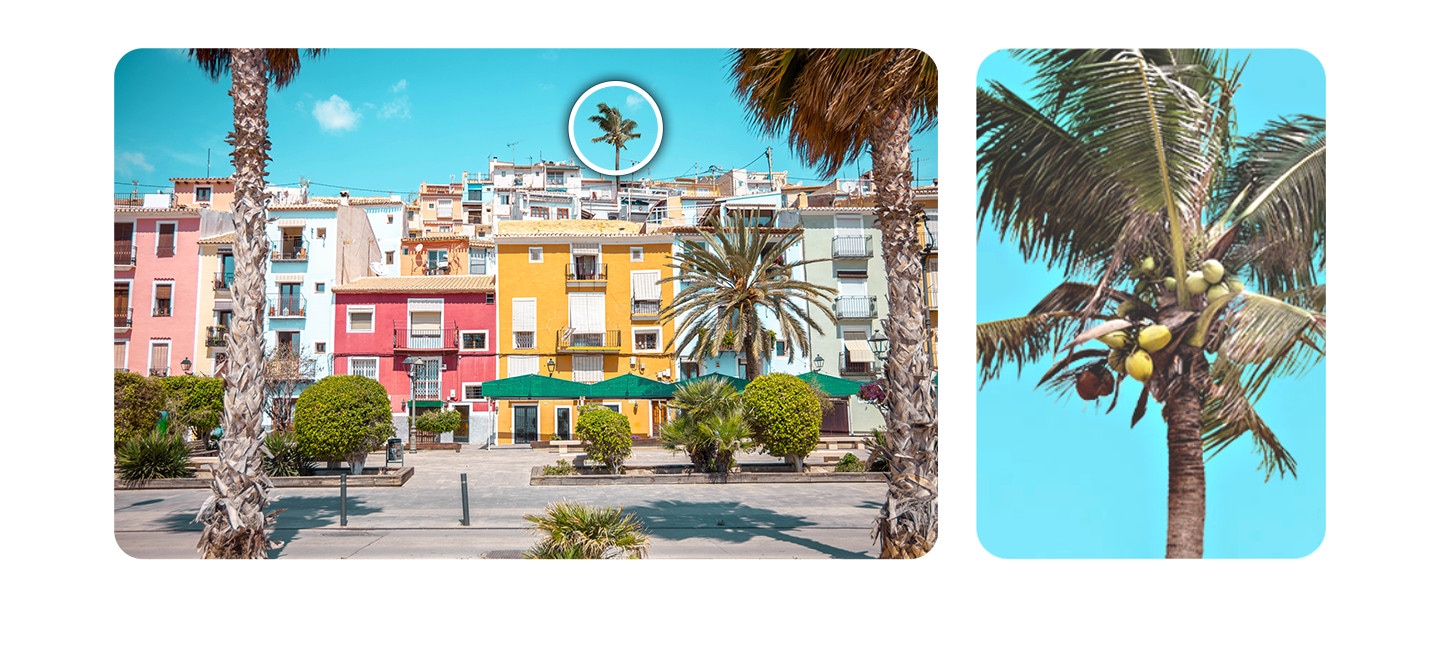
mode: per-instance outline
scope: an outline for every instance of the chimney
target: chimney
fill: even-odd
[[[339,194],[340,199],[339,203],[343,206],[350,206],[349,197],[349,191],[342,190]]]

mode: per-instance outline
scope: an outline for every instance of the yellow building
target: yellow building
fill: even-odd
[[[676,373],[673,345],[674,323],[660,324],[657,313],[674,295],[674,283],[661,283],[659,279],[673,274],[668,265],[674,238],[668,234],[645,233],[642,224],[619,221],[558,220],[500,222],[497,227],[497,350],[500,356],[499,379],[534,374],[587,384],[630,374],[661,381],[675,381]],[[501,444],[565,437],[572,431],[580,399],[500,400],[497,430]],[[657,436],[664,413],[659,400],[626,400],[612,405],[630,420],[634,436]]]

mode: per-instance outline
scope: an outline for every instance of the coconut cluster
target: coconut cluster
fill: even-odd
[[[1101,342],[1111,349],[1107,359],[1108,366],[1117,372],[1125,374],[1142,383],[1148,380],[1153,372],[1153,361],[1150,354],[1166,347],[1171,340],[1172,335],[1167,325],[1153,324],[1145,326],[1136,325],[1129,328],[1109,333],[1098,338]]]
[[[1197,270],[1189,272],[1184,280],[1185,287],[1191,295],[1204,295],[1208,302],[1213,302],[1231,294],[1243,293],[1244,285],[1240,279],[1232,275],[1228,276],[1222,263],[1213,259],[1206,259]],[[1166,277],[1163,282],[1167,290],[1174,291],[1178,281],[1172,277]]]

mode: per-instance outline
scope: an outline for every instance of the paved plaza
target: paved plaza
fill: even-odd
[[[530,468],[573,456],[523,448],[487,450],[467,445],[462,451],[426,451],[406,454],[406,465],[416,468],[414,476],[402,487],[349,487],[345,524],[342,528],[339,488],[275,488],[271,509],[283,508],[270,539],[285,543],[271,557],[322,559],[503,559],[516,558],[538,539],[522,516],[542,513],[547,504],[566,499],[598,506],[618,506],[640,518],[651,535],[650,558],[877,558],[879,548],[869,534],[886,492],[885,483],[662,485],[529,486]],[[193,520],[209,489],[115,490],[115,539],[122,551],[134,558],[199,559],[195,550],[201,528]],[[630,462],[644,464],[681,463],[685,458],[657,448],[637,448]],[[470,525],[462,525],[461,473],[467,476]],[[741,462],[772,462],[769,456],[748,455]],[[383,454],[371,454],[366,466],[383,465]]]

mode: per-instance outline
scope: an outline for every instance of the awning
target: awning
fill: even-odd
[[[233,301],[230,299],[215,299],[213,311],[233,311]]]
[[[425,408],[434,407],[438,408],[444,406],[444,402],[439,400],[414,400],[416,401],[404,403],[408,406],[413,406],[417,408]]]
[[[488,399],[571,399],[589,397],[590,385],[536,374],[529,374],[520,376],[483,382],[481,386],[482,396]]]
[[[709,378],[713,377],[721,379],[730,383],[737,392],[743,392],[744,387],[748,384],[748,380],[717,373],[710,373],[676,382],[670,386],[677,388]]]
[[[846,340],[842,342],[849,355],[849,360],[854,363],[873,363],[875,359],[872,351],[867,340]]]
[[[302,218],[286,218],[277,220],[273,223],[278,227],[284,228],[289,227],[304,227],[306,224],[306,220]]]
[[[590,385],[588,398],[625,398],[666,399],[671,397],[675,389],[675,385],[653,380],[631,373],[626,374]]]
[[[280,284],[284,284],[303,283],[305,278],[305,273],[279,273],[272,276],[275,283]]]
[[[831,397],[846,397],[857,394],[863,383],[834,376],[826,375],[814,372],[797,375],[801,379],[819,386],[821,390]]]

